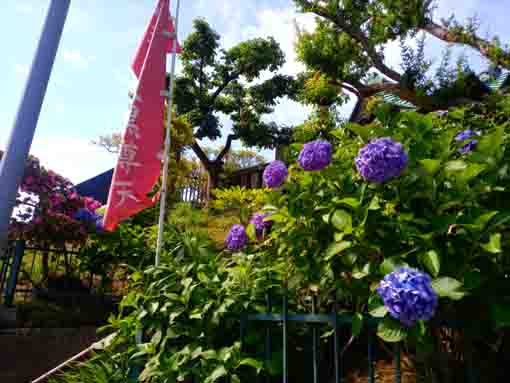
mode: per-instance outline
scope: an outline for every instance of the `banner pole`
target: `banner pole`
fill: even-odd
[[[174,80],[176,62],[178,39],[177,40],[179,18],[180,0],[177,0],[175,19],[175,24],[174,28],[175,34],[173,41],[172,55],[168,96],[167,101],[168,105],[167,120],[167,126],[165,138],[163,175],[162,186],[160,197],[160,207],[158,227],[158,232],[156,252],[155,263],[156,267],[160,265],[160,258],[163,241],[165,214],[167,194],[168,172],[170,156],[172,118],[173,100],[174,88],[175,78]]]
[[[18,190],[24,173],[26,160],[30,150],[48,84],[68,12],[71,0],[52,0],[48,9],[45,21],[21,101],[19,105],[15,120],[4,155],[0,163],[0,254],[6,244],[10,220],[16,200]]]

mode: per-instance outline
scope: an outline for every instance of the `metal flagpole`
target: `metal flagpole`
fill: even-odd
[[[24,173],[25,163],[29,153],[52,69],[60,41],[71,0],[52,0],[48,11],[21,101],[19,105],[16,117],[3,158],[0,163],[0,254],[6,243],[8,229],[18,190]]]
[[[167,118],[167,126],[165,139],[162,189],[160,197],[160,207],[158,227],[158,232],[156,252],[155,265],[159,267],[160,261],[160,257],[163,240],[165,215],[167,191],[168,174],[171,138],[172,115],[173,101],[175,68],[176,64],[177,48],[178,43],[177,39],[180,4],[180,0],[177,0],[175,18],[174,35],[170,75],[169,88],[167,96],[168,109]]]

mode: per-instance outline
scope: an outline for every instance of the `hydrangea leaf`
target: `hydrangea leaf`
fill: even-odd
[[[336,210],[331,217],[331,223],[339,230],[341,230],[345,232],[352,232],[352,217],[347,211],[343,210]]]
[[[382,322],[379,323],[377,330],[377,335],[383,340],[387,342],[396,343],[394,342],[399,342],[406,338],[407,334],[406,330],[400,323],[393,319],[389,318],[385,318]]]
[[[216,381],[222,377],[227,375],[227,371],[224,366],[219,366],[206,378],[205,382],[208,383],[212,383]]]
[[[256,236],[256,229],[254,224],[249,224],[247,227],[246,232],[248,236],[251,241],[255,241],[257,239]]]
[[[497,328],[510,327],[510,304],[505,304],[497,303],[491,305],[490,309],[491,313],[491,317],[496,327]]]
[[[358,313],[355,313],[352,318],[351,330],[352,334],[353,337],[357,337],[361,332],[363,325],[363,318],[362,314]]]
[[[460,172],[464,171],[468,167],[467,163],[461,160],[453,160],[455,161],[450,161],[445,164],[445,171],[448,173],[453,173]]]
[[[441,166],[441,162],[440,160],[430,159],[424,159],[419,161],[420,163],[429,174],[432,175],[436,174],[439,170]]]
[[[440,256],[434,249],[420,255],[420,260],[427,269],[431,274],[432,276],[437,277],[440,271]]]
[[[351,247],[352,246],[352,242],[348,241],[344,241],[340,242],[336,242],[330,245],[327,250],[326,252],[326,256],[325,261],[329,260],[334,257],[334,256]]]
[[[490,240],[488,243],[482,245],[482,249],[483,248],[487,251],[494,254],[497,254],[502,252],[501,247],[501,234],[499,233],[495,233],[491,235]]]
[[[432,280],[432,287],[439,297],[446,297],[455,300],[459,300],[463,298],[466,294],[466,292],[462,291],[462,283],[455,279],[450,277],[443,277]]]

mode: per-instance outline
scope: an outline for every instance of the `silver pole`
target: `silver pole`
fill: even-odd
[[[56,55],[70,4],[70,0],[52,0],[50,4],[34,58],[21,101],[19,105],[16,117],[3,158],[0,163],[0,254],[6,243],[8,229],[18,190],[24,173],[25,164],[29,153]]]
[[[170,152],[171,138],[172,114],[174,86],[174,78],[177,52],[177,39],[180,4],[180,0],[177,0],[177,3],[175,17],[175,37],[173,43],[173,48],[171,65],[168,98],[167,128],[165,137],[164,158],[163,174],[162,189],[160,197],[160,209],[158,227],[158,232],[155,265],[160,266],[160,257],[163,240],[164,227],[166,203],[167,193],[168,173]]]

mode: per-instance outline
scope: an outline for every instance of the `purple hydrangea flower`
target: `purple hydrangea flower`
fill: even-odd
[[[467,143],[457,150],[460,152],[458,153],[465,154],[472,152],[476,147],[478,143],[478,140],[471,140],[471,141]]]
[[[408,162],[408,157],[401,144],[392,140],[391,138],[386,137],[374,140],[362,148],[359,152],[355,162],[357,169],[363,178],[371,182],[379,183],[383,183],[399,176],[406,167]]]
[[[257,239],[261,239],[265,231],[271,227],[272,223],[271,221],[264,221],[264,220],[268,215],[269,214],[259,213],[255,213],[250,220],[250,224],[254,224],[255,228]]]
[[[243,249],[246,245],[248,241],[248,237],[244,226],[239,224],[235,224],[237,225],[233,225],[225,241],[226,248],[232,251],[239,251]]]
[[[478,135],[477,133],[473,131],[468,129],[469,130],[465,130],[459,133],[455,136],[455,140],[458,142],[461,142],[466,140],[474,136]]]
[[[455,136],[455,141],[460,142],[462,142],[476,136],[480,136],[480,133],[468,129],[459,133]],[[469,153],[475,149],[478,143],[478,140],[471,140],[471,141],[467,143],[457,150],[460,152],[458,153],[465,154]]]
[[[281,161],[276,160],[270,163],[265,169],[263,173],[263,180],[265,185],[271,188],[277,188],[283,184],[285,180],[288,175],[288,171],[286,165]]]
[[[101,215],[96,215],[95,226],[96,224],[96,230],[97,232],[101,232],[104,231],[103,220],[104,217]]]
[[[299,155],[298,161],[300,166],[305,170],[310,171],[314,171],[321,170],[326,167],[331,163],[332,151],[332,147],[330,143],[326,141],[322,140],[316,140],[304,144],[304,146]]]
[[[421,320],[430,320],[434,315],[437,305],[438,298],[431,285],[431,279],[429,275],[417,270],[406,268],[402,268],[389,274],[382,280],[376,290],[383,300],[385,305],[388,309],[391,316],[398,320],[403,324],[409,327],[413,326],[416,321]]]

